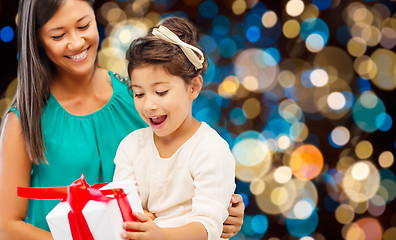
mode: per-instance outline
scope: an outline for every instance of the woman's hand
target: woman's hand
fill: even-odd
[[[245,206],[243,202],[242,196],[238,194],[233,194],[233,195],[231,199],[231,206],[228,208],[229,216],[225,221],[223,224],[223,231],[221,237],[224,238],[229,238],[235,236],[241,229],[241,227],[243,223],[244,210]]]
[[[164,235],[161,228],[151,219],[148,215],[140,213],[133,213],[134,217],[140,222],[124,222],[123,224],[123,228],[127,231],[123,233],[122,232],[121,237],[124,239],[143,240],[151,240],[156,239],[158,240],[163,239]]]

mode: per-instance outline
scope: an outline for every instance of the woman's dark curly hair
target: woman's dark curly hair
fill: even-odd
[[[205,73],[208,67],[208,61],[206,55],[201,69],[196,70],[193,64],[188,59],[178,45],[168,42],[157,37],[151,33],[152,29],[151,29],[148,34],[133,41],[127,51],[126,56],[128,63],[128,74],[131,79],[131,72],[135,69],[147,65],[161,65],[164,69],[166,71],[172,75],[180,77],[188,84],[189,84],[192,78]],[[164,26],[175,34],[184,42],[196,47],[202,51],[198,44],[198,32],[195,26],[189,21],[185,19],[177,17],[170,17],[163,20],[160,25]]]

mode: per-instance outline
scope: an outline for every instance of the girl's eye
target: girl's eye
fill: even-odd
[[[135,93],[134,97],[139,98],[143,97],[144,94],[139,94]]]
[[[81,27],[78,27],[78,29],[83,30],[88,28],[90,23],[87,24]]]
[[[162,96],[166,94],[167,92],[168,94],[168,90],[160,92],[158,92],[156,93],[160,96]]]
[[[63,32],[63,34],[55,36],[50,37],[55,40],[59,40],[62,39],[65,34]]]

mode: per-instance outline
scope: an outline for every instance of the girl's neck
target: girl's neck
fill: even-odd
[[[186,142],[195,134],[201,125],[202,124],[191,115],[189,119],[188,117],[173,133],[169,135],[164,137],[160,137],[154,134],[154,142],[157,149],[161,158],[169,158]]]

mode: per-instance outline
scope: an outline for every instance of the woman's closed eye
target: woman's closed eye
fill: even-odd
[[[164,91],[157,91],[156,93],[160,96],[162,96],[168,93],[170,91],[168,90]]]
[[[50,37],[53,39],[56,40],[61,40],[65,34],[65,33],[62,34]]]
[[[88,28],[90,24],[91,23],[87,23],[87,24],[81,27],[78,27],[78,29],[83,30]]]

